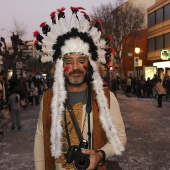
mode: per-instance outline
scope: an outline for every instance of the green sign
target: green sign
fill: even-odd
[[[161,50],[161,58],[162,60],[166,60],[170,59],[170,51],[168,50]]]

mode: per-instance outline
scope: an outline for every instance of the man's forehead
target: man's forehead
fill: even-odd
[[[65,55],[64,59],[75,59],[73,58],[77,59],[80,58],[87,59],[87,56],[80,54],[67,54],[69,55]]]

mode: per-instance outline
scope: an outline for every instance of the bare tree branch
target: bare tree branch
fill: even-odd
[[[103,4],[99,7],[93,7],[93,13],[91,16],[92,18],[96,18],[100,19],[103,25],[104,29],[104,33],[105,35],[109,35],[109,34],[113,35],[113,44],[112,44],[115,50],[115,58],[120,62],[123,56],[124,55],[119,55],[124,53],[125,46],[126,44],[126,50],[128,47],[132,47],[135,38],[136,38],[140,35],[136,33],[145,27],[144,22],[145,24],[145,17],[144,6],[139,8],[133,5],[132,3],[128,2],[124,3],[124,1],[122,0],[117,0],[116,4],[111,4],[111,3],[104,5]]]
[[[26,25],[23,24],[25,23],[19,23],[15,18],[13,21],[13,27],[11,31],[10,29],[10,33],[17,35],[19,35],[20,38],[23,38],[24,35],[26,35]]]

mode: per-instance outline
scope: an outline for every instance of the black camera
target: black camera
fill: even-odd
[[[84,155],[81,151],[83,150],[81,149],[88,149],[88,142],[86,140],[82,140],[79,145],[79,146],[74,145],[69,147],[67,153],[65,154],[65,158],[67,162],[68,163],[72,163],[74,160],[75,167],[79,170],[85,170],[89,167],[90,163],[89,155],[85,154]]]

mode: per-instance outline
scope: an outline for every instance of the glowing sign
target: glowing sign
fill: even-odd
[[[170,51],[168,50],[161,50],[161,58],[162,60],[166,60],[170,59]]]

